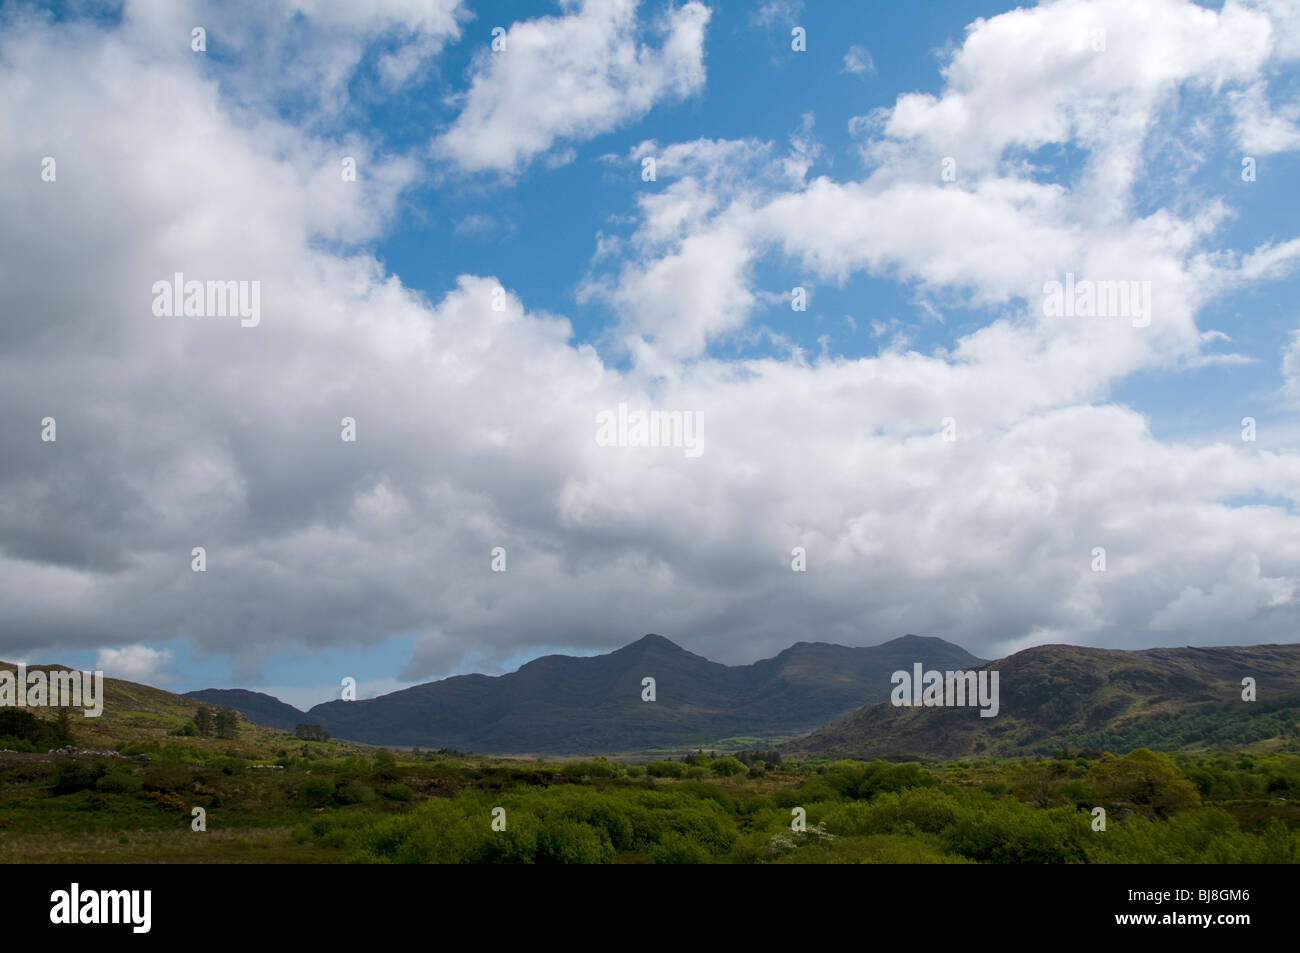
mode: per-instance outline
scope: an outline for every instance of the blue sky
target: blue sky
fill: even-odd
[[[4,4],[3,83],[17,93],[0,113],[8,207],[6,396],[17,410],[1,475],[0,549],[13,606],[0,620],[0,656],[101,668],[173,688],[257,686],[301,705],[330,698],[344,675],[369,694],[463,671],[503,672],[545,652],[600,653],[654,630],[707,657],[744,664],[801,639],[871,644],[909,632],[945,637],[989,658],[1047,640],[1129,647],[1293,640],[1300,592],[1300,317],[1296,307],[1300,253],[1300,14],[1292,2],[1064,1],[1038,5],[664,2],[288,4]],[[263,284],[267,311],[260,327],[141,320],[136,289],[177,270]],[[623,402],[702,414],[708,450],[694,462],[664,448],[594,447],[591,414]],[[1069,272],[1101,281],[1149,281],[1155,295],[1149,329],[1113,317],[1055,323],[1042,312],[1042,285]],[[56,452],[27,433],[49,408],[61,408]],[[362,437],[349,447],[335,433],[342,413],[358,418]],[[200,539],[212,556],[203,578],[186,566]],[[49,154],[60,160],[57,183],[29,173]],[[1104,577],[1088,567],[1094,544],[1113,554]],[[495,544],[512,554],[505,574],[485,568]],[[806,576],[789,571],[791,547],[810,551]],[[358,182],[339,180],[340,157],[358,158]],[[935,436],[948,416],[958,421],[954,445]],[[807,311],[790,309],[793,287],[808,290]],[[642,181],[643,157],[658,161],[656,181]]]

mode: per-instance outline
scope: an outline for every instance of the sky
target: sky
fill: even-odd
[[[914,4],[599,0],[495,4],[449,0],[5,3],[0,22],[0,659],[87,667],[172,690],[247,686],[307,708],[356,678],[361,698],[463,672],[503,673],[538,655],[605,653],[653,631],[717,662],[747,664],[803,640],[870,646],[907,633],[944,637],[987,659],[1051,642],[1120,648],[1296,642],[1300,628],[1300,4],[1294,0],[1058,0],[1020,8],[988,1]],[[634,422],[653,411],[684,428],[646,436]],[[212,287],[244,295],[226,309]]]

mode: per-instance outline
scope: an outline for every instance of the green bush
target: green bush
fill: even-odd
[[[717,776],[728,777],[740,774],[747,774],[749,769],[745,764],[736,758],[731,756],[712,760],[709,765],[709,769]]]
[[[537,839],[537,863],[594,864],[612,863],[615,857],[615,850],[608,836],[603,830],[589,825],[561,819],[547,824],[540,832]]]
[[[688,837],[674,831],[667,831],[659,842],[655,844],[651,851],[651,855],[656,864],[698,864],[709,863],[711,859],[709,852],[701,845]]]
[[[1129,808],[1153,817],[1166,817],[1178,810],[1198,805],[1200,800],[1196,787],[1166,758],[1142,747],[1121,758],[1101,761],[1091,767],[1088,778],[1105,804],[1113,809]]]
[[[95,783],[95,789],[101,793],[132,794],[140,792],[143,787],[143,780],[135,775],[124,772],[115,772],[106,774]]]
[[[371,787],[359,781],[353,779],[338,784],[334,792],[334,800],[341,805],[351,805],[368,803],[376,799],[377,795]]]
[[[1083,812],[1069,808],[1037,809],[1015,800],[998,800],[978,810],[965,811],[943,834],[944,841],[951,851],[973,860],[989,863],[1056,864],[1081,862],[1086,859],[1084,843],[1090,832],[1089,817]]]
[[[57,795],[70,794],[95,788],[96,784],[107,773],[107,767],[102,761],[86,762],[78,760],[71,760],[60,763],[56,769],[53,790]]]
[[[314,807],[324,806],[331,802],[335,788],[334,782],[324,777],[312,777],[307,779],[299,786],[298,794],[304,803]]]

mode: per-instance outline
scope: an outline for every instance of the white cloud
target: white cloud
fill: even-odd
[[[794,25],[803,11],[803,0],[764,0],[757,10],[753,11],[750,16],[751,21],[755,26],[766,27],[774,24],[785,25]]]
[[[103,671],[106,677],[146,683],[156,681],[161,673],[172,662],[172,652],[168,650],[159,650],[146,645],[138,644],[100,650],[93,665],[94,671]]]
[[[1213,583],[1208,591],[1192,586],[1186,587],[1180,595],[1153,616],[1150,625],[1155,630],[1184,629],[1201,629],[1208,625],[1227,626],[1248,622],[1259,610],[1279,607],[1291,603],[1300,580],[1293,578],[1267,578],[1261,575],[1260,559],[1254,553],[1248,553],[1236,558],[1225,572],[1225,578]]]
[[[912,630],[950,638],[985,656],[1024,639],[1149,645],[1148,621],[1179,644],[1294,640],[1296,605],[1282,598],[1300,574],[1300,456],[1230,443],[1159,441],[1140,412],[1106,403],[1110,388],[1135,370],[1177,365],[1219,341],[1197,329],[1198,309],[1228,281],[1264,280],[1288,267],[1286,240],[1240,257],[1205,251],[1225,213],[1133,212],[1128,175],[1108,176],[1129,147],[1103,128],[1111,119],[1139,141],[1178,79],[1254,78],[1250,15],[1155,4],[1190,50],[1159,40],[1145,67],[1108,31],[1119,74],[1084,69],[1100,95],[1062,106],[1059,59],[1033,45],[1088,22],[1067,2],[977,25],[934,102],[903,102],[881,120],[901,161],[849,182],[790,173],[789,156],[749,139],[642,145],[659,157],[659,188],[638,194],[636,227],[616,248],[630,256],[593,278],[587,292],[614,302],[633,361],[626,369],[573,342],[570,323],[511,296],[493,310],[494,274],[465,275],[427,301],[353,244],[381,234],[415,168],[351,142],[369,174],[343,188],[338,177],[339,142],[231,108],[193,59],[167,57],[131,36],[21,24],[0,36],[0,205],[4,206],[0,400],[12,421],[59,417],[58,445],[40,445],[34,428],[0,428],[0,655],[115,647],[114,664],[166,664],[148,645],[184,635],[199,653],[223,653],[252,666],[274,648],[377,644],[399,632],[418,637],[403,679],[445,675],[472,651],[491,661],[540,644],[600,649],[657,630],[724,661],[751,661],[800,637],[865,644]],[[990,323],[929,354],[907,349],[908,326],[882,320],[872,331],[897,346],[860,360],[801,355],[730,361],[709,354],[708,341],[739,332],[776,289],[756,287],[758,256],[775,253],[819,284],[867,273],[896,278],[929,296],[988,307]],[[1151,327],[1046,319],[1036,305],[1043,281],[1066,272],[1150,279],[1159,290]],[[261,279],[265,296],[261,326],[151,316],[150,284],[178,269],[194,276]],[[705,454],[595,446],[594,415],[619,404],[700,411],[707,422]],[[1047,132],[1018,133],[1000,110],[1025,106],[1030,125],[1097,146],[1080,181],[1046,186],[1003,159]],[[938,181],[936,111],[952,114],[960,159],[957,183]],[[36,183],[31,160],[61,142],[58,184]],[[1095,6],[1136,29],[1144,4]],[[357,444],[338,440],[343,415],[358,420]],[[1223,502],[1253,495],[1293,504],[1243,507]],[[791,573],[789,552],[807,546],[809,572]],[[487,553],[506,547],[509,572],[491,573]],[[189,571],[193,545],[207,547],[208,572]],[[1108,548],[1108,572],[1090,571],[1092,547]],[[965,57],[1011,66],[976,76]],[[511,165],[532,147],[488,153]],[[938,436],[947,416],[957,420],[956,442]]]
[[[435,151],[465,170],[513,173],[560,141],[585,141],[648,112],[658,102],[683,98],[704,85],[704,35],[711,11],[695,0],[672,9],[653,31],[660,36],[658,48],[639,42],[646,29],[637,21],[637,0],[571,0],[562,4],[566,15],[516,22],[506,31],[504,51],[480,53],[458,117],[434,143]]]
[[[342,0],[292,0],[268,4],[255,0],[126,0],[122,8],[123,38],[155,59],[207,69],[206,57],[216,56],[228,65],[219,72],[230,98],[248,104],[271,103],[297,111],[306,108],[315,120],[335,116],[348,105],[348,84],[355,78],[366,50],[377,40],[384,39],[389,48],[377,60],[376,71],[383,87],[391,91],[410,83],[447,43],[460,37],[462,19],[468,15],[458,0],[372,0],[363,4]],[[207,53],[191,51],[191,30],[198,25],[207,32]]]
[[[1292,332],[1289,343],[1283,353],[1282,368],[1284,396],[1292,406],[1300,408],[1300,330]]]
[[[1268,101],[1266,84],[1261,80],[1243,91],[1234,91],[1229,94],[1236,122],[1236,132],[1241,149],[1253,158],[1300,149],[1300,99],[1273,109]]]
[[[862,77],[874,74],[876,69],[872,55],[865,47],[855,44],[850,47],[843,59],[843,71]]]

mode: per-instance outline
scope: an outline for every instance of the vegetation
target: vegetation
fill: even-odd
[[[43,752],[72,743],[71,722],[67,709],[59,708],[51,719],[38,718],[30,710],[12,707],[0,707],[0,749],[24,752]]]
[[[636,764],[597,756],[575,760],[486,759],[445,748],[437,752],[390,750],[334,740],[310,741],[156,689],[107,679],[104,715],[96,719],[41,710],[0,709],[0,771],[0,862],[718,863],[1300,863],[1300,745],[1275,733],[1251,746],[1162,753],[1142,748],[1112,755],[1096,745],[1061,743],[1039,755],[952,758],[938,762],[802,759],[757,737],[738,739],[751,747],[733,753],[699,748],[679,759],[662,756]],[[1168,722],[1179,736],[1197,714],[1184,712]],[[206,832],[191,829],[195,806],[206,811]],[[66,744],[90,751],[56,752]]]
[[[996,718],[984,718],[972,707],[912,707],[873,703],[784,746],[788,757],[855,758],[883,756],[898,760],[982,757],[1047,756],[1064,746],[1095,751],[1125,752],[1141,747],[1162,751],[1239,747],[1296,749],[1300,744],[1300,645],[1286,645],[1125,651],[1061,645],[1036,646],[995,662],[1000,675],[1000,708]],[[1256,702],[1243,700],[1243,672],[1269,688]]]
[[[296,725],[295,733],[295,737],[302,740],[315,741],[325,741],[329,739],[328,733],[320,725],[300,723]]]
[[[626,766],[600,758],[571,762],[508,761],[307,746],[264,764],[177,740],[163,745],[123,744],[120,757],[63,758],[5,755],[0,764],[0,857],[8,861],[80,860],[247,861],[408,863],[1300,863],[1300,756],[1285,752],[1164,756],[1141,748],[1122,757],[1061,752],[1055,758],[960,761],[930,766],[880,761],[782,764],[724,756]],[[194,806],[207,810],[207,833],[189,830]],[[1094,808],[1106,810],[1106,830],[1094,830]],[[504,829],[493,829],[496,808],[504,809]]]

